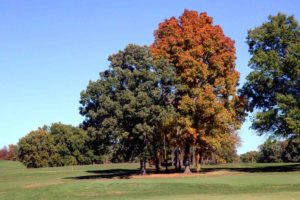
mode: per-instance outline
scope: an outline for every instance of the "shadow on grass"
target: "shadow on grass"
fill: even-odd
[[[217,171],[221,170],[225,170],[239,172],[247,172],[251,173],[260,172],[287,172],[300,171],[300,164],[298,163],[296,164],[291,164],[272,166],[258,166],[252,167],[254,166],[244,167],[221,167],[215,166],[217,167],[204,168],[200,171],[204,173]]]
[[[75,179],[79,180],[86,179],[102,179],[100,178],[107,179],[114,179],[112,178],[121,179],[130,179],[132,175],[133,176],[136,175],[140,175],[140,170],[138,169],[110,169],[106,170],[91,170],[85,171],[91,175],[80,176],[72,177],[68,177],[64,179]],[[166,171],[162,170],[158,172],[157,172],[152,168],[146,170],[148,175],[153,174],[167,174],[178,173],[178,171],[172,170],[173,169]]]
[[[281,165],[273,166],[260,166],[238,167],[234,167],[227,166],[229,167],[224,167],[216,165],[215,167],[213,166],[208,166],[210,167],[205,166],[202,168],[200,173],[206,173],[218,171],[223,170],[227,171],[242,172],[247,172],[251,173],[260,172],[285,172],[300,171],[300,164],[298,163],[296,164]],[[90,170],[86,171],[90,175],[71,177],[64,178],[67,179],[74,179],[78,180],[91,179],[114,179],[112,178],[121,179],[130,179],[132,176],[141,174],[139,169],[107,169],[105,170]],[[151,169],[147,169],[147,174],[165,174],[182,173],[183,171],[184,170],[178,171],[174,169],[169,169],[168,171],[162,170],[161,170],[157,173],[152,167]],[[197,173],[194,169],[193,171],[192,169],[193,173]]]
[[[91,170],[85,171],[91,174],[89,175],[73,177],[69,177],[65,179],[99,179],[103,178],[110,179],[114,178],[125,179],[129,179],[132,175],[136,175],[139,174],[140,171],[137,169],[111,169],[107,170]]]

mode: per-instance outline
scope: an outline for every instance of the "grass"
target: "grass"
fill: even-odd
[[[4,161],[0,161],[0,200],[41,200],[69,200],[84,200],[105,199],[103,200],[118,199],[126,199],[170,200],[194,200],[198,199],[205,200],[230,200],[241,199],[245,200],[252,199],[259,200],[300,199],[300,164],[233,164],[210,166],[205,166],[202,173],[190,176],[165,176],[161,178],[154,178],[150,176],[134,178],[132,177],[137,171],[137,164],[120,164],[98,165],[66,167],[34,169],[27,169],[21,164],[17,162]]]

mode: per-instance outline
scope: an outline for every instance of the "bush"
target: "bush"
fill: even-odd
[[[54,123],[50,127],[46,126],[30,133],[24,137],[19,141],[18,157],[23,164],[30,168],[46,167],[90,164],[94,162],[94,157],[93,153],[89,148],[87,144],[88,142],[88,137],[86,132],[80,128],[69,125],[65,125],[60,123]]]
[[[57,153],[55,150],[53,139],[48,133],[47,131],[43,130],[36,130],[38,131],[33,131],[21,139],[20,140],[18,146],[19,146],[18,153],[19,160],[25,165],[29,168],[33,168],[46,167],[51,166],[53,163],[49,160],[51,160],[51,156],[53,156]]]

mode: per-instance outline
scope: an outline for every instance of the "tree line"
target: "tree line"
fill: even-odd
[[[11,144],[9,145],[7,146],[9,147],[4,146],[4,147],[0,149],[0,160],[9,160],[14,161],[18,160],[17,150],[17,145]]]
[[[38,129],[39,130],[32,131],[27,135],[25,137],[21,138],[18,144],[18,157],[21,162],[25,165],[30,168],[47,167],[52,167],[72,165],[79,165],[96,163],[100,162],[101,158],[94,155],[88,144],[90,140],[89,139],[86,131],[78,127],[76,127],[59,123],[55,123],[50,126],[44,126]]]
[[[224,162],[232,162],[237,160],[236,147],[241,142],[237,132],[248,113],[255,112],[252,128],[260,134],[268,133],[291,140],[300,136],[300,34],[299,26],[294,17],[281,14],[269,17],[268,21],[248,32],[247,42],[252,57],[248,65],[254,70],[246,77],[246,83],[237,91],[239,75],[235,67],[235,52],[234,41],[225,35],[221,27],[213,24],[213,19],[205,13],[187,10],[178,18],[172,17],[159,24],[154,34],[154,42],[149,46],[130,45],[109,57],[110,64],[108,69],[101,72],[98,80],[90,81],[86,89],[80,95],[80,114],[85,117],[83,123],[76,127],[60,124],[54,124],[49,127],[44,127],[30,133],[19,141],[18,154],[21,161],[28,167],[61,166],[66,165],[100,163],[105,161],[116,162],[140,162],[142,175],[146,173],[146,161],[154,164],[157,171],[163,166],[174,165],[178,171],[184,166],[186,173],[191,173],[190,168],[191,163],[199,171],[202,163],[213,161],[217,163]]]
[[[278,140],[270,138],[269,137],[263,144],[259,146],[259,151],[251,151],[240,155],[240,158],[241,162],[250,163],[270,163],[291,162],[300,162],[300,142],[299,138],[291,140]]]

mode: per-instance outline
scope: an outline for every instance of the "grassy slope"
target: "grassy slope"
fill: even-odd
[[[300,199],[300,171],[288,172],[243,172],[249,169],[265,169],[266,166],[272,169],[272,167],[282,169],[282,166],[271,164],[267,165],[263,164],[247,165],[231,165],[209,166],[204,169],[208,171],[213,170],[217,167],[223,170],[228,168],[232,171],[240,171],[233,173],[226,173],[210,175],[203,175],[187,177],[165,178],[158,178],[120,179],[112,178],[116,173],[120,174],[130,172],[138,166],[134,164],[122,164],[68,167],[35,169],[27,169],[17,162],[0,161],[0,200],[6,200],[49,199],[53,200],[82,199],[103,199],[107,200],[114,199],[158,199],[187,200],[192,199],[211,200],[220,199],[225,200],[246,199],[270,199],[274,200],[285,199]],[[299,168],[299,165],[291,166],[287,165],[280,171],[289,171],[294,167]],[[98,179],[102,177],[111,177],[106,179]],[[118,169],[128,169],[124,171]],[[260,171],[269,171],[267,170],[257,170]]]

